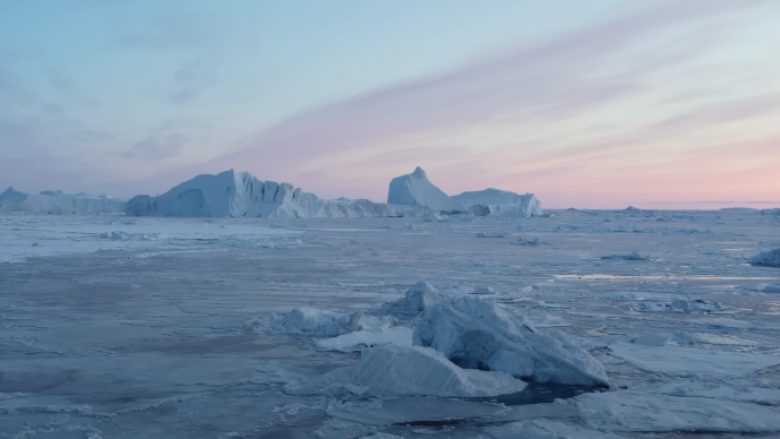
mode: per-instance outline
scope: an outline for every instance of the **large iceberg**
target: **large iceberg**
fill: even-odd
[[[364,350],[357,365],[336,370],[304,383],[291,385],[286,388],[287,393],[302,395],[311,395],[324,394],[329,395],[352,394],[380,396],[427,396],[450,397],[487,397],[520,392],[526,387],[525,383],[505,373],[462,369],[434,350],[426,347],[386,344]]]
[[[423,346],[432,347],[454,362],[466,368],[500,371],[534,382],[594,386],[609,386],[604,366],[562,332],[552,330],[544,334],[537,332],[524,317],[515,311],[478,298],[463,296],[435,303],[426,309],[414,333],[413,344]]]
[[[534,195],[529,193],[521,195],[514,192],[501,190],[493,188],[491,188],[480,191],[465,192],[451,198],[473,213],[481,215],[502,216],[518,216],[525,217],[542,215],[541,207],[541,203]]]
[[[413,173],[400,176],[390,181],[387,204],[427,208],[438,211],[457,211],[464,210],[462,206],[433,184],[428,179],[426,173],[422,168],[417,167]]]
[[[121,213],[125,211],[126,201],[105,196],[93,196],[83,193],[73,195],[64,193],[60,191],[44,191],[39,194],[29,194],[10,187],[0,195],[0,212],[9,213],[48,214],[88,214],[111,213]]]
[[[127,207],[127,216],[229,217],[298,218],[338,218],[398,216],[397,212],[386,204],[374,203],[368,200],[324,200],[311,193],[304,192],[288,183],[279,183],[271,181],[261,181],[248,172],[235,172],[231,170],[214,175],[208,174],[200,175],[175,187],[164,194],[154,197],[143,195],[136,196],[129,201]]]

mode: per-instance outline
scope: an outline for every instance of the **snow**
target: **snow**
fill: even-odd
[[[390,180],[387,203],[391,205],[399,205],[426,208],[436,211],[455,211],[464,210],[462,205],[450,197],[428,180],[426,172],[422,168],[418,167],[410,174],[403,175]]]
[[[40,194],[28,194],[10,187],[0,195],[0,213],[49,214],[86,214],[119,213],[124,212],[126,204],[124,200],[109,198],[104,196],[96,197],[82,193],[74,195],[65,194],[60,191],[45,191]]]
[[[336,337],[318,340],[315,342],[317,346],[325,350],[345,352],[352,352],[359,351],[367,347],[371,347],[383,344],[393,344],[403,346],[412,346],[413,329],[405,326],[393,326],[395,327],[384,328],[376,330],[360,330],[344,334]]]
[[[543,419],[531,420],[512,423],[501,426],[488,428],[486,431],[493,439],[626,439],[613,433],[593,430],[555,420]]]
[[[271,181],[261,181],[249,173],[230,170],[216,175],[206,174],[200,175],[175,187],[164,194],[155,197],[140,195],[129,200],[127,206],[127,216],[221,217],[303,218],[346,218],[396,216],[397,212],[387,205],[364,200],[323,200],[288,183],[279,183]]]
[[[463,397],[487,397],[522,391],[527,385],[505,373],[461,369],[433,349],[416,346],[402,346],[387,344],[364,350],[359,365],[336,370],[301,385],[288,386],[288,393],[304,395],[355,393],[361,395]]]
[[[481,191],[464,192],[451,198],[466,209],[479,216],[523,217],[538,216],[542,216],[541,203],[534,195],[529,193],[522,195],[509,191],[501,190],[493,188],[489,188]]]
[[[439,291],[432,285],[424,281],[420,281],[405,292],[404,297],[394,302],[384,304],[382,308],[382,312],[399,315],[415,316],[424,311],[435,303],[446,299],[449,296]]]
[[[573,398],[585,426],[593,429],[622,432],[696,432],[719,433],[772,433],[780,431],[780,413],[773,409],[756,405],[730,401],[721,401],[708,398],[655,395],[643,392],[627,390],[623,391],[584,394]]]
[[[612,355],[622,359],[634,365],[643,370],[671,375],[705,378],[742,377],[762,369],[780,364],[780,354],[770,354],[743,352],[733,352],[668,345],[664,346],[648,346],[625,343],[617,343],[609,346]]]
[[[764,252],[763,252],[749,259],[748,261],[751,265],[756,266],[772,267],[776,267],[780,268],[780,248]]]
[[[554,383],[593,386],[608,386],[608,380],[603,367],[600,363],[563,333],[553,330],[545,334],[538,333],[524,317],[512,310],[476,297],[466,296],[438,302],[426,308],[414,334],[414,344],[431,347],[441,352],[448,358],[468,368],[495,370],[543,383]]]

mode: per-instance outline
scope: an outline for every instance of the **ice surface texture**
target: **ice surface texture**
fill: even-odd
[[[366,316],[361,312],[338,312],[313,308],[304,307],[293,309],[290,313],[282,317],[275,316],[271,322],[271,330],[278,333],[291,334],[305,334],[319,336],[333,337],[361,330],[377,330],[388,327],[394,323],[394,318],[385,316],[381,317]]]
[[[749,263],[754,266],[776,267],[780,268],[780,249],[774,249],[774,250],[763,252],[749,259]]]
[[[416,346],[400,346],[388,344],[364,350],[360,362],[355,366],[339,369],[300,385],[289,386],[287,390],[292,394],[344,394],[349,393],[382,396],[427,396],[450,397],[485,397],[518,392],[525,388],[526,384],[505,373],[462,369],[434,350],[429,348]]]
[[[554,330],[544,334],[539,333],[520,315],[512,310],[475,297],[457,297],[452,299],[435,303],[426,309],[414,333],[414,344],[431,347],[443,353],[446,357],[467,368],[484,369],[500,371],[537,382],[595,386],[608,386],[608,380],[603,365],[564,334]]]
[[[385,304],[381,307],[383,312],[399,315],[415,316],[424,311],[434,303],[447,299],[449,296],[439,291],[430,284],[424,281],[420,281],[405,292],[405,296],[397,301]]]
[[[132,216],[228,217],[299,218],[340,218],[396,216],[396,211],[384,204],[372,202],[368,200],[323,200],[288,183],[278,183],[271,181],[261,181],[249,173],[230,170],[216,175],[203,174],[180,184],[164,194],[156,197],[141,195],[132,198],[127,204],[127,215]]]

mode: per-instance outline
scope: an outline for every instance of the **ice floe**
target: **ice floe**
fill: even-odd
[[[273,316],[269,327],[273,332],[287,334],[304,334],[318,336],[334,337],[360,330],[377,330],[388,327],[395,323],[395,319],[388,316],[375,317],[366,315],[362,312],[341,312],[304,307],[294,309],[285,316]]]
[[[626,390],[622,391],[584,394],[566,402],[575,404],[579,411],[579,416],[586,427],[601,430],[621,432],[691,432],[714,433],[772,433],[780,431],[780,413],[771,408],[738,402],[696,397],[680,397],[652,394],[639,391]]]
[[[601,259],[607,260],[612,259],[624,260],[635,261],[642,261],[649,260],[649,257],[643,256],[638,253],[639,252],[634,251],[629,254],[622,255],[616,254],[606,256],[602,256]]]
[[[525,318],[513,310],[472,296],[463,296],[435,303],[426,309],[414,332],[414,345],[429,346],[441,352],[449,359],[467,368],[492,370],[506,372],[515,376],[538,382],[598,386],[608,386],[608,380],[603,367],[599,362],[562,332],[553,329],[544,334],[536,331]]]
[[[651,346],[628,343],[616,343],[608,346],[612,355],[622,359],[645,371],[665,374],[672,376],[680,376],[704,378],[742,377],[768,367],[780,364],[780,354],[772,354],[722,351],[669,345],[659,346]]]
[[[404,297],[394,302],[387,303],[382,306],[382,312],[399,315],[415,316],[422,312],[433,304],[449,297],[450,296],[439,291],[432,285],[424,281],[420,281],[405,292]]]

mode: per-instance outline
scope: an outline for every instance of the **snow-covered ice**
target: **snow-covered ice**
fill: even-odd
[[[435,303],[426,309],[414,333],[414,344],[424,346],[429,346],[441,352],[448,358],[468,368],[500,371],[542,383],[551,383],[599,386],[609,385],[602,365],[563,333],[553,329],[544,334],[537,332],[523,316],[509,309],[476,297],[465,296]]]
[[[355,366],[339,369],[299,385],[288,386],[288,392],[295,394],[335,394],[352,393],[360,395],[391,396],[481,397],[494,396],[522,391],[527,385],[505,373],[462,369],[448,360],[441,354],[430,348],[415,346],[402,346],[391,344],[385,344],[363,350],[360,362]]]
[[[516,216],[521,217],[538,216],[542,216],[541,203],[533,194],[527,194],[521,195],[514,192],[490,188],[485,190],[465,192],[452,198],[466,209],[471,211],[480,216],[488,215],[495,216]]]

